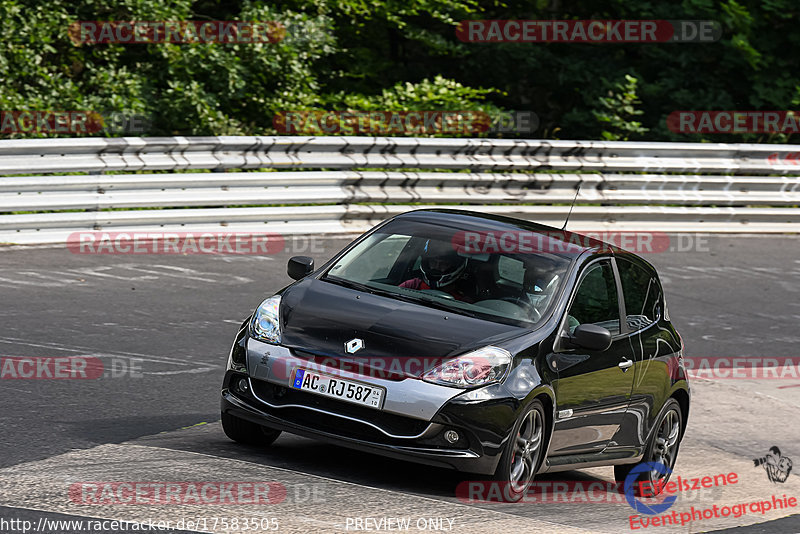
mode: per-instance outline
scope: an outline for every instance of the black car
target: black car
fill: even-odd
[[[635,254],[584,236],[521,220],[454,210],[419,210],[395,216],[361,236],[317,270],[308,256],[289,259],[288,274],[297,281],[265,300],[243,324],[232,347],[223,384],[221,405],[223,429],[232,440],[252,444],[270,444],[284,431],[370,452],[490,476],[506,485],[506,499],[519,500],[536,473],[611,465],[620,481],[641,461],[657,462],[669,469],[654,469],[638,477],[664,483],[673,467],[687,420],[690,398],[682,357],[683,344],[669,317],[656,269]]]

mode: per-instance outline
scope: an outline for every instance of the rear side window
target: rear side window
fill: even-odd
[[[660,285],[656,277],[646,270],[632,262],[618,257],[617,262],[624,295],[624,300],[627,317],[628,328],[635,331],[648,326],[658,320],[660,313],[661,292]]]

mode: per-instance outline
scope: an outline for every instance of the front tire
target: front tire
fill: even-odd
[[[223,429],[227,437],[236,442],[249,445],[267,446],[273,443],[281,434],[280,430],[271,429],[223,412],[221,418]]]
[[[534,400],[522,413],[513,427],[510,437],[505,446],[494,477],[496,481],[502,484],[501,494],[506,502],[516,502],[524,497],[538,470],[543,454],[545,430],[545,420],[543,404],[538,400]]]
[[[640,473],[635,481],[636,495],[648,497],[657,495],[668,481],[675,464],[680,444],[683,418],[680,406],[674,398],[670,398],[665,405],[655,427],[652,435],[647,445],[642,462],[649,462],[660,463],[669,469],[666,475],[655,470]],[[632,469],[639,464],[614,465],[615,480],[623,484]],[[646,488],[652,490],[643,496],[640,490],[642,486],[638,482],[643,482]]]

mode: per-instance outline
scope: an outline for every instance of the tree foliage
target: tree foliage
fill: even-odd
[[[800,30],[796,23],[800,6],[795,0],[684,0],[680,3],[624,0],[501,0],[279,0],[272,2],[256,0],[48,0],[0,0],[0,110],[96,110],[146,114],[154,119],[148,135],[273,134],[272,118],[277,111],[296,110],[532,110],[541,118],[535,138],[792,142],[788,135],[687,135],[670,132],[665,118],[675,110],[792,110],[800,106]],[[482,44],[459,42],[454,31],[458,22],[467,19],[702,19],[719,21],[724,33],[717,43],[678,44]],[[68,36],[69,23],[82,20],[277,20],[288,29],[286,38],[275,44],[102,44],[75,46]]]

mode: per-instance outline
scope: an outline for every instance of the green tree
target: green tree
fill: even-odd
[[[789,110],[798,107],[800,80],[796,57],[800,56],[800,5],[794,0],[684,0],[678,4],[627,0],[525,1],[429,0],[179,0],[165,3],[159,0],[53,0],[46,5],[36,0],[0,0],[0,110],[91,110],[149,114],[155,121],[149,135],[273,134],[272,117],[277,111],[299,109],[412,109],[531,110],[539,116],[541,126],[535,138],[592,139],[608,137],[700,141],[792,142],[792,135],[685,135],[669,131],[666,116],[677,110]],[[455,37],[457,22],[469,19],[593,19],[714,20],[723,27],[719,42],[685,44],[463,43]],[[68,24],[80,20],[276,20],[287,26],[287,38],[275,44],[106,44],[75,46],[69,39]],[[627,75],[636,77],[635,98],[627,102],[628,87]]]
[[[644,112],[635,108],[640,102],[636,94],[637,79],[626,74],[624,82],[618,82],[613,85],[613,89],[608,89],[608,95],[599,97],[600,111],[592,110],[593,114],[598,121],[607,125],[611,130],[602,130],[601,135],[604,140],[629,140],[631,135],[642,135],[648,131],[640,122],[633,120],[634,117],[643,115]]]

